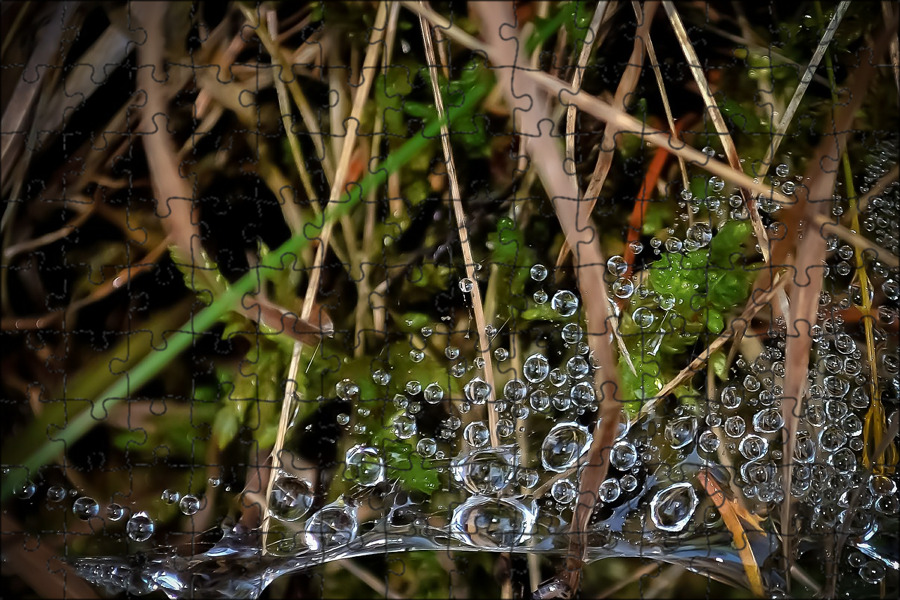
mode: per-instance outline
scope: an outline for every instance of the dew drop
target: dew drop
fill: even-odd
[[[310,483],[282,470],[274,481],[268,508],[269,512],[273,518],[283,521],[296,521],[305,515],[313,504],[314,496],[314,491]]]
[[[73,514],[80,519],[86,521],[98,515],[100,507],[96,500],[90,497],[84,496],[75,500],[73,504]]]
[[[357,445],[348,450],[346,454],[345,477],[365,487],[372,487],[383,481],[385,476],[385,465],[378,452],[375,448]],[[412,421],[414,427],[416,421]]]
[[[131,540],[138,542],[144,542],[150,539],[155,531],[155,524],[149,517],[146,512],[141,512],[137,513],[130,518],[126,525],[126,533]]]
[[[650,504],[650,515],[655,526],[663,531],[674,532],[681,532],[688,523],[698,504],[698,499],[691,484],[686,482],[675,484],[656,493]]]
[[[566,317],[572,316],[577,310],[579,303],[578,299],[572,291],[564,290],[559,290],[554,295],[551,301],[551,307],[561,315],[561,316]]]
[[[182,513],[187,516],[195,515],[200,510],[201,502],[199,498],[191,494],[184,495],[179,503],[179,508]]]
[[[556,472],[562,472],[575,464],[582,455],[586,453],[592,440],[592,436],[585,427],[573,422],[557,423],[543,440],[541,451],[541,460],[545,469]]]

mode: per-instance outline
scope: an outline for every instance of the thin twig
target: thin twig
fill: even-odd
[[[497,430],[498,412],[493,409],[496,395],[490,341],[487,335],[485,314],[475,270],[475,261],[472,253],[455,163],[450,142],[449,126],[445,122],[441,127],[441,139],[454,213],[459,235],[467,277],[472,281],[471,299],[477,332],[479,351],[484,361],[483,376],[489,388],[489,398],[485,404],[490,432],[491,446],[496,447],[501,444]],[[436,110],[439,118],[443,120],[446,113],[440,87],[440,82],[430,23],[420,15],[420,21]],[[422,1],[422,6],[428,6]]]

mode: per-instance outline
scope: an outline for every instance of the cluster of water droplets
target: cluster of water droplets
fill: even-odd
[[[164,552],[152,554],[143,567],[110,559],[79,559],[79,568],[89,580],[137,594],[159,588],[174,599],[193,591],[208,594],[257,596],[274,577],[324,561],[377,552],[425,549],[566,553],[574,509],[580,496],[580,474],[593,441],[600,402],[593,379],[597,366],[586,340],[579,295],[572,289],[552,289],[547,266],[530,266],[530,303],[553,311],[552,334],[529,346],[504,345],[503,325],[487,325],[496,377],[487,376],[484,356],[471,355],[448,335],[442,353],[446,377],[423,381],[416,372],[373,367],[370,383],[386,393],[379,405],[361,402],[361,382],[347,377],[336,384],[333,395],[348,407],[334,417],[342,438],[337,468],[296,469],[287,460],[276,474],[264,508],[270,526],[263,539],[239,528],[225,528],[221,539],[204,552],[187,557]],[[590,560],[613,556],[645,556],[685,565],[746,586],[744,564],[722,512],[721,495],[736,495],[749,513],[779,519],[777,507],[790,495],[810,534],[796,551],[813,554],[815,536],[844,527],[855,549],[844,558],[867,582],[878,583],[897,562],[872,540],[898,510],[897,484],[887,472],[873,471],[864,459],[866,415],[871,406],[870,382],[876,377],[884,400],[897,399],[899,362],[888,329],[897,322],[896,308],[880,309],[876,331],[877,373],[871,374],[863,338],[848,334],[841,313],[857,303],[852,287],[847,295],[822,294],[818,321],[813,327],[815,357],[809,373],[809,395],[802,401],[789,490],[784,488],[784,392],[786,327],[776,320],[764,343],[747,345],[757,353],[739,352],[723,383],[674,403],[661,402],[645,417],[625,412],[609,456],[609,474],[591,494],[597,499],[588,532]],[[713,176],[702,199],[683,192],[677,227],[649,241],[653,254],[681,254],[709,246],[715,229],[726,221],[750,218],[745,201]],[[612,297],[626,307],[633,294],[647,301],[629,315],[644,330],[668,318],[676,298],[664,292],[651,297],[621,254],[606,263]],[[111,521],[125,520],[125,534],[135,542],[148,542],[156,530],[148,513],[110,504],[105,515]],[[898,298],[897,271],[873,262],[874,282],[892,301]],[[202,508],[203,497],[169,491],[161,498],[189,517]],[[852,262],[853,250],[832,239],[829,243],[829,265],[839,277]],[[754,547],[760,566],[779,549],[775,525]],[[98,502],[79,496],[72,507],[76,516],[87,520],[102,517]],[[799,182],[779,163],[770,181],[789,196]],[[384,412],[388,437],[374,441],[372,428],[364,424],[376,409]],[[426,489],[410,484],[402,471],[427,471],[436,476]],[[430,340],[446,335],[437,324],[421,327],[417,339]],[[767,586],[778,590],[784,575],[773,568],[763,570]],[[760,198],[760,209],[771,218],[782,207]],[[412,344],[411,362],[423,362],[426,346]],[[321,491],[325,476],[341,484],[333,494]],[[468,295],[478,283],[465,277],[457,285]],[[67,493],[47,490],[48,501],[61,502]],[[645,247],[634,241],[629,254],[639,257]]]

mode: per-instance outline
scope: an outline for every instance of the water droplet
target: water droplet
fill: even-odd
[[[216,488],[220,486],[222,482],[221,478],[214,476],[212,476],[208,478],[208,485],[213,488]]]
[[[35,484],[31,480],[27,480],[15,489],[15,493],[16,497],[23,500],[27,500],[33,497],[37,489]]]
[[[688,228],[687,233],[688,238],[696,243],[698,247],[702,248],[709,244],[712,239],[712,230],[709,224],[702,222],[697,222]]]
[[[404,415],[400,415],[394,418],[393,430],[398,439],[408,439],[416,434],[417,430],[417,425],[414,418]]]
[[[406,392],[411,395],[416,395],[420,393],[422,389],[421,383],[416,380],[411,380],[406,383],[405,388]]]
[[[758,460],[764,457],[768,450],[768,441],[760,436],[751,434],[743,438],[740,442],[738,448],[741,454],[748,460]]]
[[[650,504],[650,515],[655,526],[663,531],[674,532],[681,532],[688,523],[698,504],[698,499],[691,484],[686,482],[675,484],[656,493]]]
[[[559,290],[554,295],[551,301],[551,307],[561,315],[561,316],[566,317],[572,316],[577,310],[579,303],[578,299],[572,291],[564,290]]]
[[[788,165],[782,163],[776,166],[775,171],[776,175],[781,178],[787,177],[789,174],[789,169]]]
[[[625,299],[631,297],[634,291],[634,284],[630,278],[621,277],[612,283],[612,291],[617,298]]]
[[[125,515],[126,509],[117,503],[111,503],[106,507],[106,512],[107,518],[111,521],[115,522],[121,520]]]
[[[424,351],[415,348],[410,350],[409,355],[410,359],[415,363],[419,363],[423,361],[425,357]]]
[[[66,491],[64,487],[60,486],[51,486],[47,491],[47,497],[48,501],[53,502],[60,502],[65,499],[66,495]]]
[[[576,344],[583,338],[583,330],[577,323],[568,323],[561,329],[561,336],[564,342],[568,344]]]
[[[181,497],[179,492],[169,489],[167,489],[162,492],[161,496],[161,500],[167,504],[170,505],[177,503]]]
[[[551,495],[555,501],[563,505],[571,504],[575,499],[577,495],[577,489],[571,481],[567,479],[563,479],[553,483],[551,490]]]
[[[550,397],[545,390],[538,389],[533,391],[529,399],[529,403],[532,409],[538,412],[544,412],[550,407]]]
[[[282,521],[297,521],[307,513],[314,501],[314,491],[310,483],[282,470],[274,481],[271,495],[269,501],[268,510],[272,517]]]
[[[677,253],[681,251],[683,246],[682,241],[675,237],[669,237],[665,242],[665,248],[667,252],[673,253]]]
[[[346,413],[338,413],[336,416],[336,421],[338,424],[343,426],[349,424],[350,420],[350,416]]]
[[[546,292],[542,289],[534,292],[533,297],[534,301],[538,304],[543,304],[547,302],[548,296]]]
[[[531,267],[530,271],[530,275],[533,280],[539,282],[543,281],[546,279],[548,272],[547,268],[541,264],[536,264]]]
[[[527,396],[527,387],[525,383],[517,379],[510,379],[504,386],[503,392],[505,398],[513,402],[520,402]]]
[[[391,379],[391,375],[387,372],[381,369],[377,369],[372,375],[372,380],[378,385],[386,386],[390,383]]]
[[[358,445],[349,449],[346,454],[345,478],[346,477],[365,487],[373,487],[385,479],[385,465],[378,452],[375,448]],[[413,420],[413,434],[415,423]]]
[[[430,404],[437,404],[444,398],[444,392],[441,386],[437,383],[433,382],[426,386],[423,393],[423,397],[426,402]]]
[[[474,287],[474,284],[471,278],[464,278],[459,281],[459,286],[460,290],[464,293],[471,293]]]
[[[98,515],[100,507],[96,500],[90,497],[84,496],[75,500],[73,504],[73,514],[82,520],[86,521]]]
[[[447,346],[444,351],[445,356],[450,360],[456,360],[459,356],[460,352],[459,348],[452,346]]]
[[[155,531],[155,524],[149,517],[146,512],[141,512],[137,513],[130,518],[126,525],[126,532],[129,538],[137,542],[144,542],[150,539]]]
[[[344,379],[335,385],[335,391],[337,396],[343,400],[352,402],[359,393],[359,389],[358,385],[349,379]]]
[[[509,352],[506,348],[497,348],[494,352],[494,358],[499,362],[503,362],[509,359]]]
[[[467,399],[474,404],[479,405],[485,403],[490,396],[492,387],[479,377],[475,377],[465,385],[464,392]]]
[[[304,541],[309,548],[314,551],[323,550],[327,548],[346,544],[352,541],[357,535],[358,524],[355,512],[340,500],[322,508],[309,519],[304,528]]]
[[[191,516],[196,514],[200,510],[201,502],[199,498],[191,494],[187,494],[181,498],[179,505],[180,511],[187,516]]]
[[[543,440],[541,451],[542,463],[545,469],[556,472],[562,472],[575,464],[578,460],[588,449],[593,438],[586,428],[574,422],[557,423]]]
[[[451,462],[451,471],[455,480],[463,485],[469,491],[480,494],[492,495],[503,491],[513,482],[518,462],[518,456],[514,446],[501,446],[496,448],[484,448],[462,453]]]
[[[482,421],[473,421],[467,425],[463,432],[464,438],[469,445],[475,448],[479,448],[485,446],[490,439],[490,431],[486,424]]]
[[[590,367],[587,361],[582,356],[574,356],[567,361],[566,368],[568,375],[574,379],[581,379],[590,373]]]
[[[525,360],[523,367],[523,375],[530,383],[538,383],[544,380],[548,375],[550,368],[547,359],[541,354],[533,354]]]
[[[421,438],[417,444],[416,449],[419,454],[424,457],[431,457],[436,451],[437,445],[434,439],[430,438]]]
[[[714,432],[707,430],[702,433],[699,438],[698,443],[701,450],[709,453],[716,452],[720,444],[720,441]]]
[[[621,493],[621,489],[619,481],[615,478],[608,478],[601,483],[598,489],[598,496],[601,501],[608,504],[615,502],[619,497]]]
[[[639,307],[632,313],[632,317],[636,325],[642,328],[649,328],[653,323],[655,318],[651,310],[645,307]]]
[[[629,442],[625,440],[620,440],[615,443],[612,448],[610,454],[610,462],[613,467],[621,471],[629,471],[637,462],[638,454],[634,446]]]
[[[617,255],[609,258],[607,262],[607,268],[609,273],[617,277],[623,276],[628,269],[628,264],[623,256]]]
[[[694,441],[698,427],[697,419],[693,417],[682,417],[667,423],[665,431],[665,438],[673,449],[679,449],[684,447]]]
[[[511,548],[526,542],[532,534],[536,518],[536,509],[532,502],[530,507],[518,499],[506,498],[497,499],[481,496],[473,496],[454,510],[451,521],[450,528],[452,535],[464,543],[484,549],[503,548]]]

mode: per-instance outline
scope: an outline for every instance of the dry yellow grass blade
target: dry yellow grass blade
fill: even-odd
[[[477,332],[478,351],[485,362],[482,371],[485,381],[489,387],[489,397],[484,406],[489,425],[491,445],[497,448],[500,444],[497,428],[498,414],[494,407],[496,390],[490,348],[490,341],[487,334],[486,322],[480,289],[476,279],[475,262],[471,247],[453,153],[450,143],[449,125],[444,121],[446,112],[440,88],[440,81],[431,26],[425,18],[420,16],[420,22],[436,110],[439,118],[443,123],[441,127],[441,139],[450,190],[450,201],[452,205],[457,226],[464,260],[467,278],[472,281],[471,300]],[[422,6],[428,6],[423,1]]]
[[[720,513],[726,526],[733,536],[733,545],[737,550],[742,562],[751,590],[758,597],[765,596],[759,566],[749,541],[749,533],[765,536],[759,517],[748,512],[722,489],[718,483],[706,469],[701,469],[697,477],[706,492]]]

